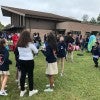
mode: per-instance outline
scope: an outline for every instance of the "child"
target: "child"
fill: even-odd
[[[58,59],[58,63],[60,59],[61,61],[61,76],[63,76],[64,66],[64,62],[66,54],[66,46],[64,42],[64,38],[65,37],[61,36],[57,46],[58,50],[57,55]]]
[[[95,67],[98,67],[98,61],[100,53],[99,43],[97,42],[96,41],[95,45],[92,50],[93,58],[94,64],[95,62]]]
[[[20,97],[23,97],[27,91],[25,88],[25,84],[26,74],[28,74],[29,91],[29,96],[31,96],[39,92],[37,91],[39,90],[35,90],[34,87],[34,79],[33,75],[34,69],[34,60],[33,53],[37,54],[38,52],[37,48],[33,45],[31,35],[32,34],[28,31],[24,30],[21,34],[17,44],[18,51],[19,55],[18,60],[19,58],[20,71],[21,71],[20,86],[21,86]]]
[[[57,60],[55,55],[57,50],[56,40],[52,33],[47,36],[47,40],[46,51],[42,51],[43,53],[46,57],[47,65],[46,70],[46,74],[49,80],[49,83],[51,84],[47,85],[45,86],[48,87],[48,88],[43,91],[46,92],[52,92],[53,91],[54,81],[54,75],[57,74],[58,74]]]
[[[2,39],[0,42],[0,68],[1,82],[1,88],[0,95],[7,96],[8,95],[5,90],[6,82],[7,84],[8,76],[10,75],[9,70],[9,53],[5,46],[6,46],[6,42],[5,39]]]
[[[19,55],[18,48],[16,47],[14,52],[16,61],[17,72],[18,74],[17,73],[17,78],[18,88],[20,88],[20,84],[21,72],[19,62]],[[25,83],[25,87],[27,87],[27,83]]]
[[[17,33],[16,33],[12,36],[13,46],[13,50],[15,53],[16,46],[19,38],[19,34]],[[16,75],[16,82],[18,82],[18,70],[17,68]],[[16,65],[18,65],[17,62],[16,60]]]
[[[16,63],[17,71],[17,78],[18,86],[20,86],[20,80],[21,74],[19,62],[19,55],[18,48],[15,48],[14,54],[15,54]]]
[[[74,46],[70,43],[69,42],[67,50],[68,52],[67,58],[69,58],[69,56],[70,56],[72,63],[73,61],[73,56]]]

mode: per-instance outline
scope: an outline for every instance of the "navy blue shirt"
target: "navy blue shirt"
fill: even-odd
[[[95,56],[100,56],[100,48],[98,47],[93,47],[92,54]]]
[[[3,71],[8,71],[9,69],[9,54],[8,50],[4,47],[3,49],[0,49],[0,54],[2,54],[4,59],[4,63],[1,65],[0,66],[0,70]]]
[[[59,42],[57,46],[58,51],[57,52],[57,57],[61,58],[66,56],[66,50],[65,52],[66,46],[64,42]]]
[[[57,59],[54,54],[53,52],[53,48],[52,50],[51,46],[47,45],[46,47],[46,51],[42,51],[42,53],[46,56],[46,60],[48,63],[52,63],[57,61]]]

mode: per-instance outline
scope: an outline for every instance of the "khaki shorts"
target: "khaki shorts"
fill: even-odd
[[[58,74],[58,71],[57,62],[53,62],[55,63],[47,63],[46,74],[49,75],[53,75]]]
[[[0,71],[0,75],[10,75],[9,71]]]

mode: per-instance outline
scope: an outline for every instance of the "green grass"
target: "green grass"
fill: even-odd
[[[44,56],[40,53],[39,53],[38,57],[35,57],[35,63],[34,76],[35,88],[39,90],[39,93],[35,95],[31,96],[33,97],[28,97],[28,92],[26,93],[24,97],[20,98],[19,95],[20,91],[17,87],[15,80],[16,71],[15,64],[14,56],[12,52],[10,52],[10,58],[13,62],[13,63],[10,67],[10,72],[11,74],[8,81],[8,85],[7,89],[9,94],[7,97],[4,97],[0,96],[0,100],[100,100],[100,68],[95,68],[93,63],[91,54],[87,53],[84,53],[84,56],[77,56],[78,51],[74,53],[74,62],[72,63],[69,61],[65,61],[65,65],[64,76],[62,77],[60,77],[60,74],[56,75],[55,78],[55,85],[54,92],[50,93],[44,93],[45,86],[48,82],[48,80],[45,75],[45,72],[46,64]],[[60,70],[60,65],[59,67],[59,72]]]

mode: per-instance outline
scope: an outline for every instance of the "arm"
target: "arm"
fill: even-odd
[[[57,51],[55,50],[53,50],[53,53],[56,58],[57,55]]]
[[[46,51],[42,50],[41,51],[46,58]]]
[[[36,54],[38,53],[38,49],[36,48],[34,44],[30,43],[32,44],[29,44],[30,47],[32,51]]]
[[[45,49],[41,50],[41,51],[46,58],[49,54],[48,54],[50,50],[51,49],[47,46]]]
[[[14,55],[15,53],[15,58],[18,63],[19,60],[19,55],[18,48],[15,48]]]
[[[8,50],[5,49],[4,58],[4,62],[7,64],[12,64],[12,62],[13,61],[9,60],[9,54]]]
[[[5,49],[4,57],[4,61],[8,61],[9,57],[9,53],[7,49]]]

